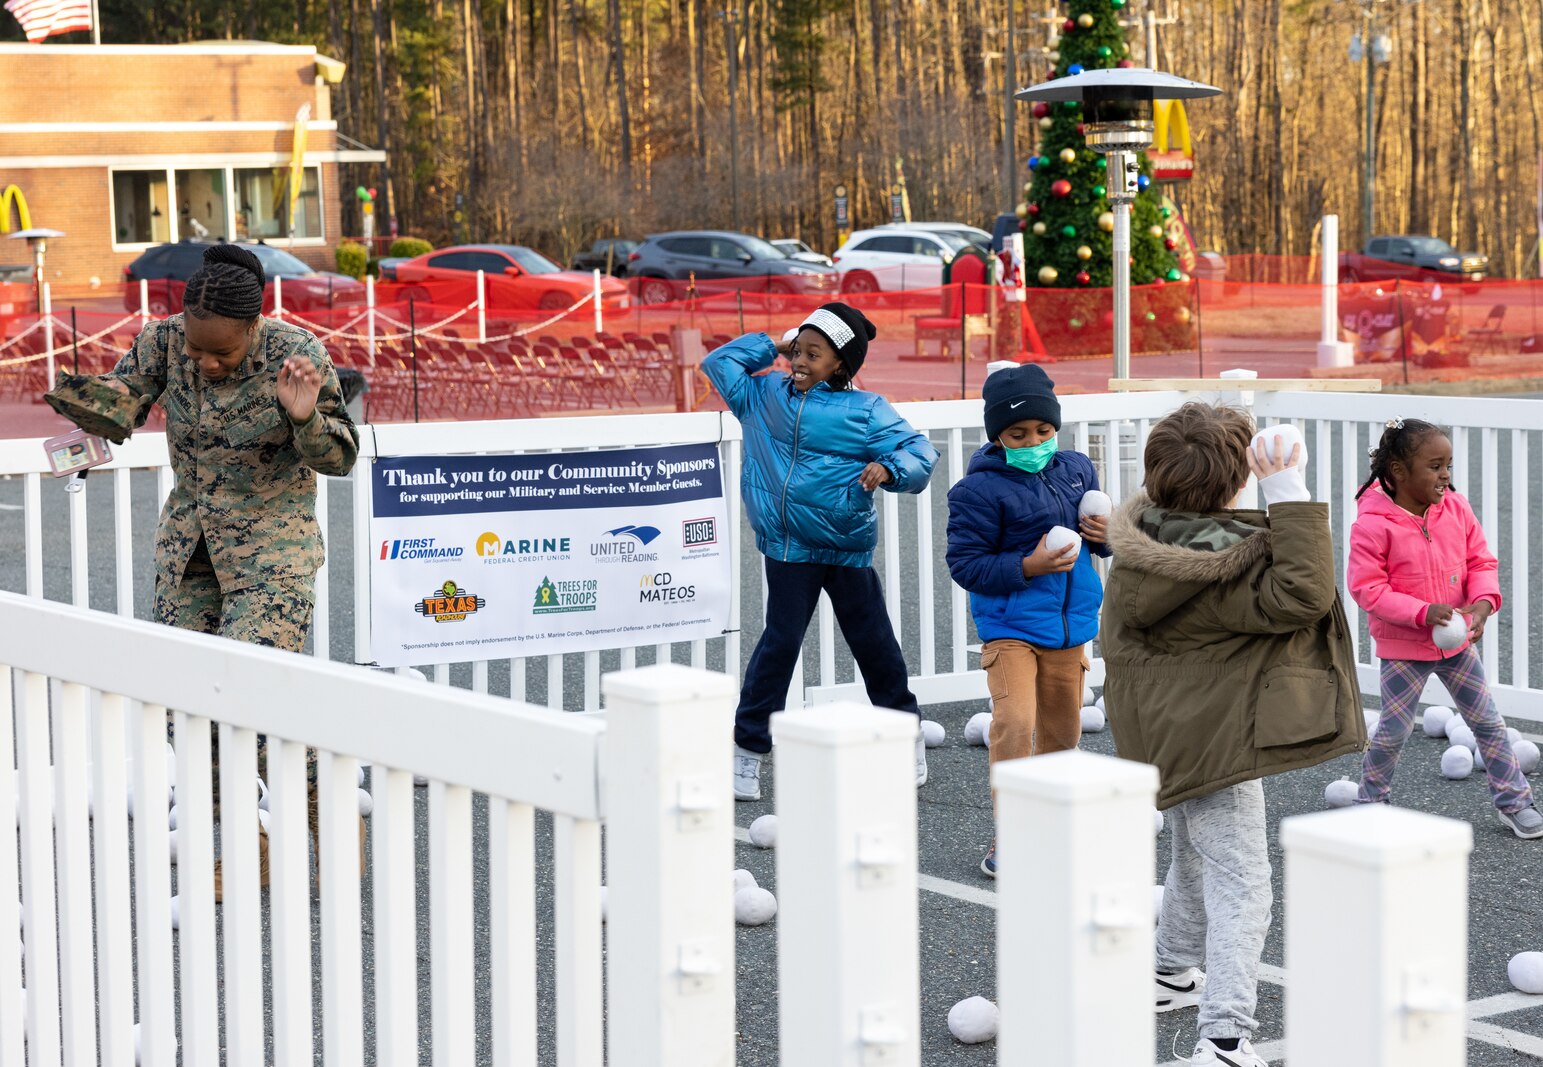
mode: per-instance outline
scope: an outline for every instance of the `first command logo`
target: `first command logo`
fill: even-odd
[[[452,581],[446,581],[436,593],[426,596],[414,606],[416,612],[439,623],[463,621],[486,605],[485,599],[470,593],[459,587]]]

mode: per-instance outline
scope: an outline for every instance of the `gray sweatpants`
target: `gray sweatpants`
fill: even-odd
[[[1156,934],[1156,969],[1169,973],[1204,964],[1208,979],[1199,1009],[1198,1034],[1208,1038],[1249,1038],[1254,1034],[1259,964],[1270,921],[1272,901],[1271,872],[1267,849],[1263,784],[1255,779],[1177,804],[1165,812],[1173,847]]]

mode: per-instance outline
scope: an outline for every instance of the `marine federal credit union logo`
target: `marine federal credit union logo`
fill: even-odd
[[[484,564],[501,564],[537,560],[566,560],[570,558],[571,539],[566,536],[505,537],[493,531],[488,531],[481,534],[474,543],[474,550]]]
[[[644,551],[660,534],[660,529],[651,526],[625,525],[605,532],[603,537],[592,543],[590,552],[595,563],[653,562],[658,559],[658,552]]]
[[[416,612],[439,623],[462,621],[487,605],[485,599],[468,592],[451,581],[447,581],[435,592],[422,598],[415,606]]]

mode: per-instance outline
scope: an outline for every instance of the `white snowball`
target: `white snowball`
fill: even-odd
[[[397,674],[425,682],[429,681],[427,674],[418,669],[410,667],[398,668]]]
[[[758,884],[752,872],[746,869],[736,869],[733,873],[733,886],[735,893],[743,888],[756,887]]]
[[[1089,490],[1081,498],[1078,509],[1079,516],[1106,516],[1112,512],[1112,501],[1109,495],[1099,490]]]
[[[1442,774],[1448,778],[1456,780],[1467,778],[1471,773],[1474,767],[1473,752],[1464,746],[1454,745],[1443,753],[1440,763]]]
[[[175,895],[170,898],[170,910],[171,928],[177,931],[180,927],[180,895]]]
[[[257,813],[259,823],[261,828],[264,833],[268,832],[271,818],[270,812],[259,809]]]
[[[176,830],[169,830],[168,835],[169,859],[171,865],[176,865],[178,862],[178,834]]]
[[[1512,747],[1523,774],[1530,774],[1536,771],[1539,765],[1540,755],[1539,747],[1536,743],[1524,739]]]
[[[360,764],[357,768],[357,783],[358,787],[363,788],[365,784],[365,764]]]
[[[996,1037],[999,1026],[999,1010],[996,1004],[980,996],[972,996],[955,1004],[949,1011],[947,1018],[948,1028],[955,1039],[966,1044],[974,1044],[992,1040]]]
[[[1432,631],[1433,640],[1437,647],[1443,650],[1454,650],[1462,646],[1468,639],[1468,617],[1455,612],[1446,622],[1435,626]]]
[[[1379,713],[1368,709],[1363,709],[1363,719],[1365,723],[1366,731],[1369,736],[1375,733],[1380,717]]]
[[[989,730],[992,718],[990,712],[980,712],[972,716],[968,721],[964,730],[964,738],[967,744],[979,746],[988,744]]]
[[[741,925],[756,926],[764,924],[773,918],[777,911],[777,903],[773,893],[758,886],[750,886],[736,891],[734,895],[734,906],[736,922]]]
[[[1529,951],[1514,955],[1509,962],[1507,970],[1509,980],[1516,989],[1522,992],[1532,994],[1543,994],[1543,952]]]
[[[921,725],[921,732],[926,748],[933,748],[942,746],[946,740],[946,730],[941,723],[931,720],[922,720]]]
[[[1432,738],[1444,737],[1448,722],[1455,717],[1452,709],[1442,706],[1433,706],[1426,709],[1423,715],[1423,729],[1426,736]]]
[[[1157,922],[1161,914],[1165,892],[1165,886],[1161,884],[1153,886],[1154,925]]]
[[[1094,706],[1098,707],[1102,711],[1106,711],[1104,695],[1100,694],[1094,702]]]
[[[1251,448],[1261,441],[1265,442],[1266,453],[1273,459],[1280,455],[1289,456],[1294,445],[1301,445],[1298,465],[1299,469],[1305,468],[1308,460],[1308,451],[1306,443],[1299,429],[1293,423],[1283,423],[1278,425],[1266,427],[1257,431],[1252,439]]]
[[[1050,553],[1059,553],[1068,545],[1075,546],[1072,555],[1076,555],[1080,551],[1082,539],[1078,533],[1066,527],[1057,525],[1052,527],[1045,536],[1044,544]]]
[[[759,817],[751,823],[748,832],[751,843],[763,849],[769,849],[776,846],[778,830],[778,820],[775,814],[767,814]]]
[[[1325,801],[1330,808],[1343,808],[1354,804],[1358,794],[1358,784],[1347,779],[1342,779],[1329,783],[1325,790]]]
[[[357,789],[358,799],[359,813],[361,817],[368,818],[372,814],[373,808],[373,799],[371,794],[363,788]]]
[[[1081,706],[1085,707],[1094,705],[1096,699],[1093,691],[1090,686],[1084,685]]]
[[[1452,713],[1446,720],[1444,724],[1444,735],[1450,739],[1454,730],[1466,728],[1466,723],[1458,714]]]
[[[1091,705],[1081,708],[1081,729],[1083,733],[1095,733],[1104,731],[1106,727],[1106,719],[1102,710],[1095,706]]]
[[[600,915],[602,923],[608,922],[608,886],[601,886],[599,891]]]
[[[1461,725],[1449,733],[1448,738],[1452,744],[1467,747],[1472,751],[1476,751],[1477,743],[1475,735],[1466,725]]]
[[[178,807],[174,805],[168,810],[168,821],[170,830],[176,830],[178,825]]]
[[[1160,835],[1163,831],[1165,827],[1165,816],[1161,810],[1154,808],[1153,810],[1154,836]]]
[[[1507,741],[1513,749],[1519,742],[1523,740],[1521,733],[1518,729],[1511,727],[1506,727]]]

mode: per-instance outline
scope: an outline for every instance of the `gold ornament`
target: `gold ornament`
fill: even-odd
[[[1045,233],[1047,228],[1045,222],[1035,222],[1032,227],[1032,232],[1037,236],[1043,236]]]
[[[1101,229],[1107,232],[1111,232],[1114,228],[1114,216],[1112,212],[1103,212],[1098,217],[1098,224]]]
[[[1021,202],[1016,205],[1015,212],[1020,219],[1026,218],[1028,214],[1028,206],[1026,202]]]
[[[1094,25],[1095,20],[1093,15],[1088,12],[1078,16],[1077,21],[1078,26],[1085,29],[1090,28]]]
[[[1044,116],[1039,119],[1038,122],[1041,129],[1049,130],[1053,125],[1053,119],[1049,116]]]
[[[1189,309],[1181,306],[1175,310],[1175,319],[1181,323],[1186,323],[1190,321],[1191,317],[1191,313]]]
[[[1040,268],[1038,272],[1038,278],[1041,283],[1047,285],[1054,282],[1058,276],[1058,271],[1054,266],[1046,265]]]
[[[1058,62],[1060,58],[1060,51],[1053,49],[1048,52],[1048,59],[1052,62]]]
[[[1093,253],[1090,246],[1082,245],[1077,248],[1076,253],[1079,259],[1083,260],[1087,260],[1091,258]]]
[[[1063,149],[1059,154],[1060,161],[1067,164],[1075,163],[1076,157],[1076,151],[1069,147]]]
[[[1160,225],[1154,224],[1148,228],[1149,235],[1154,238],[1161,238],[1163,235],[1163,230]]]

